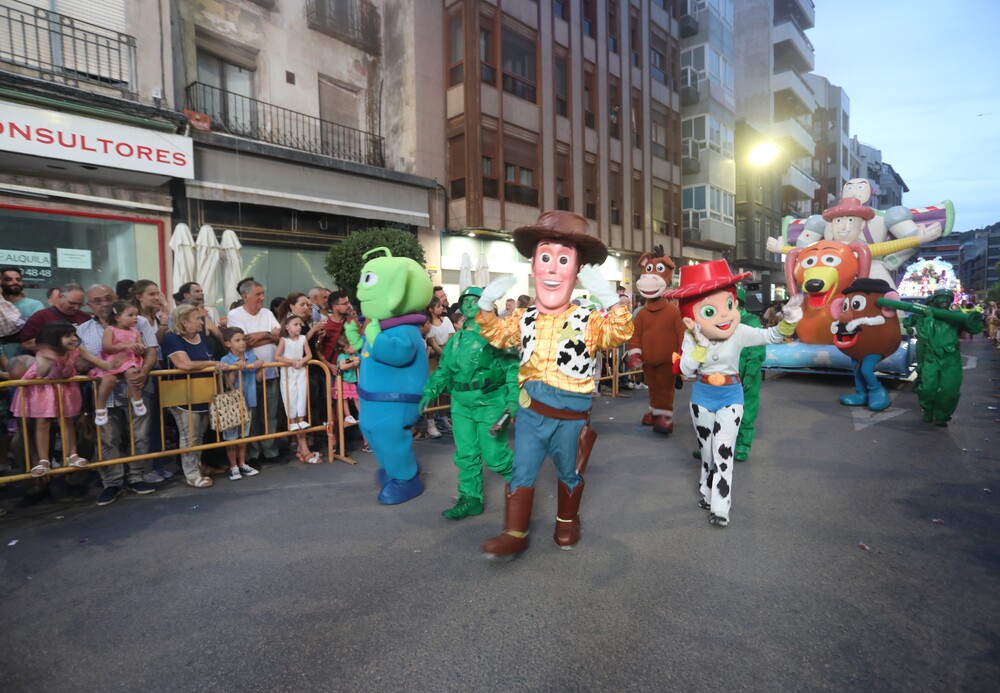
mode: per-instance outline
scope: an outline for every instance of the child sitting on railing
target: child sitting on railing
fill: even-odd
[[[107,360],[119,355],[123,356],[115,362],[119,364],[111,369],[93,369],[91,376],[101,378],[98,388],[97,403],[102,404],[107,402],[119,380],[128,383],[128,376],[137,374],[143,365],[144,346],[136,326],[138,318],[138,310],[133,304],[120,299],[110,307],[106,320],[108,327],[103,333],[101,358]],[[130,402],[136,416],[144,416],[147,412],[142,396],[141,389],[129,385],[128,389]],[[108,413],[106,408],[100,408],[95,411],[94,423],[98,426],[108,425]]]

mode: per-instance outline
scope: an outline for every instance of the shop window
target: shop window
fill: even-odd
[[[504,201],[538,207],[537,159],[538,160],[536,143],[525,141],[505,134],[504,143]]]
[[[0,208],[0,235],[3,239],[0,264],[21,266],[26,294],[45,303],[48,288],[67,283],[77,283],[85,287],[95,283],[114,284],[119,280],[146,278],[161,284],[160,265],[160,225],[155,221],[117,217],[80,216],[69,213],[42,213],[14,208]]]
[[[555,85],[555,105],[556,113],[561,116],[568,117],[569,86],[568,77],[568,67],[566,55],[557,53],[555,57],[554,69]]]
[[[465,163],[466,157],[465,138],[464,134],[449,139],[449,167],[450,187],[451,199],[465,198],[466,194],[466,167]]]
[[[449,46],[449,65],[448,70],[449,86],[454,86],[463,82],[464,76],[464,70],[463,53],[464,49],[463,26],[461,15],[450,18],[448,26]]]
[[[502,31],[503,90],[532,103],[536,103],[536,59],[535,40],[534,36],[527,36],[505,26]]]

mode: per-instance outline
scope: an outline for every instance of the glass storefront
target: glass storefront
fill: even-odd
[[[158,221],[118,216],[7,207],[0,207],[0,265],[10,265],[22,268],[26,294],[44,302],[48,288],[71,282],[86,287],[96,282],[113,286],[121,279],[151,279],[162,285],[160,226]]]
[[[265,286],[267,304],[274,298],[286,296],[293,292],[307,293],[314,286],[337,288],[332,279],[325,270],[326,251],[306,249],[251,245],[244,245],[240,251],[243,262],[244,276],[253,276]],[[219,310],[224,314],[228,309],[227,305],[224,310],[220,303]]]

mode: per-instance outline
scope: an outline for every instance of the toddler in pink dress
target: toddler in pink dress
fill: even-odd
[[[100,378],[97,399],[98,405],[105,405],[119,380],[124,379],[126,383],[132,375],[137,375],[143,366],[143,356],[146,351],[136,326],[138,317],[138,309],[133,305],[125,301],[118,301],[109,309],[108,326],[103,335],[101,357],[108,361],[115,359],[115,366],[109,369],[94,369],[90,375]],[[128,389],[132,408],[136,416],[144,416],[147,412],[140,389],[129,384]],[[97,408],[95,412],[95,425],[102,426],[108,424],[108,413],[106,408]]]

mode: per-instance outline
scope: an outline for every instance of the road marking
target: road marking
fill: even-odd
[[[873,412],[863,407],[857,407],[852,409],[852,416],[854,423],[854,427],[856,432],[873,425],[886,421],[909,411],[908,409],[891,407],[879,412]]]

